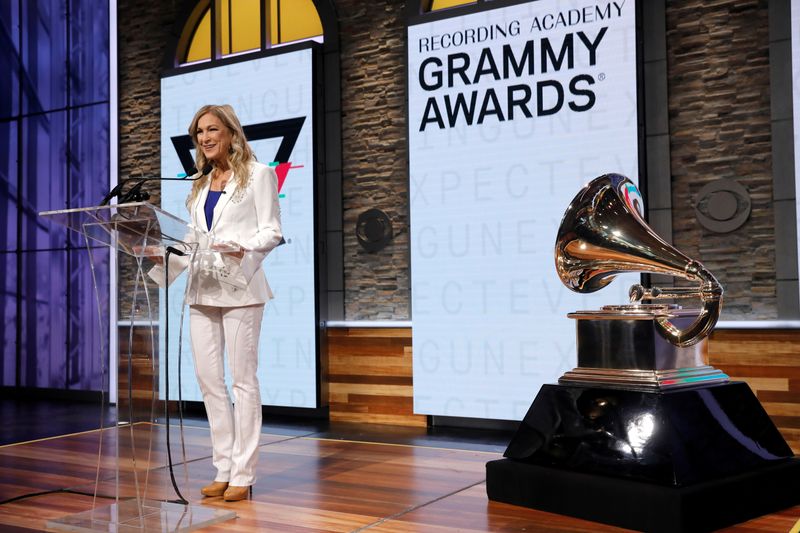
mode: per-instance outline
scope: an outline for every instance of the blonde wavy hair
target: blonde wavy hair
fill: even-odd
[[[235,181],[239,187],[247,186],[250,176],[249,164],[256,160],[255,155],[248,143],[239,120],[232,106],[226,104],[222,105],[212,105],[204,105],[198,110],[192,120],[188,130],[195,148],[195,167],[201,170],[209,164],[198,142],[197,131],[200,118],[209,113],[215,116],[231,132],[231,145],[229,149],[227,159],[228,165],[233,171]],[[186,203],[189,208],[198,195],[200,191],[210,179],[211,173],[194,182]]]

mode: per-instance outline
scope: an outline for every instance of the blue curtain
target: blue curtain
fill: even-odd
[[[107,0],[0,0],[0,97],[0,256],[0,275],[3,285],[3,299],[0,308],[0,340],[3,344],[0,385],[85,390],[104,390],[100,345],[107,344],[107,330],[99,327],[98,316],[108,317],[109,250],[100,249],[87,250],[79,236],[38,217],[40,211],[95,205],[108,189],[109,163],[109,42]],[[99,309],[93,288],[90,253],[101,294]]]

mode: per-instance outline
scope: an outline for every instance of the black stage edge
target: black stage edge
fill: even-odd
[[[602,475],[580,473],[504,459],[488,462],[486,468],[488,498],[492,500],[608,524],[629,529],[654,533],[702,532],[711,531],[784,509],[800,503],[800,460],[795,458],[750,472],[685,487],[664,486]]]
[[[0,399],[19,400],[61,400],[75,402],[95,403],[99,405],[102,399],[108,404],[108,395],[102,391],[48,388],[7,386],[0,386]]]
[[[543,385],[505,452],[506,459],[487,463],[487,493],[490,499],[647,532],[685,532],[708,531],[800,504],[800,463],[746,383],[732,382],[662,391],[631,390],[589,385]]]
[[[262,406],[262,417],[267,418],[272,416],[291,417],[301,419],[310,419],[329,420],[329,406],[324,406],[316,408],[283,407],[281,406]],[[185,416],[208,418],[203,401],[187,401],[182,402],[182,408]],[[159,408],[163,411],[163,402]],[[170,401],[171,405],[176,402]]]

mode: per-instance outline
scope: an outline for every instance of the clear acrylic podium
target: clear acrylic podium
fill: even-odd
[[[98,439],[97,466],[92,509],[49,521],[47,528],[60,531],[133,533],[138,532],[185,532],[234,518],[235,512],[189,503],[182,497],[188,490],[188,471],[182,419],[177,429],[159,420],[169,420],[169,400],[175,400],[179,391],[164,399],[159,397],[160,370],[158,345],[169,346],[169,342],[158,343],[158,309],[156,286],[146,273],[153,264],[151,257],[163,257],[167,247],[183,255],[188,266],[197,252],[197,239],[194,230],[183,220],[147,202],[130,203],[44,212],[39,215],[81,234],[88,248],[107,247],[128,257],[127,268],[119,268],[118,287],[119,301],[123,302],[120,317],[129,316],[128,339],[120,343],[116,368],[106,368],[108,358],[108,343],[101,339],[99,343],[105,378],[107,372],[118,372],[117,418],[115,424],[106,426],[103,416]],[[134,329],[149,342],[141,343],[150,354],[136,354]],[[183,308],[185,294],[170,294],[167,287],[164,293],[171,301],[170,306],[178,304]],[[100,323],[100,331],[109,331],[108,324]],[[101,298],[95,279],[95,290],[99,302]],[[166,360],[167,373],[172,363]],[[108,319],[100,314],[101,322]]]

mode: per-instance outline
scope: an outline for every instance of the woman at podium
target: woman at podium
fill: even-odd
[[[261,402],[257,375],[259,334],[265,305],[273,296],[261,266],[266,255],[280,243],[282,238],[276,174],[271,167],[257,162],[233,108],[228,105],[206,105],[199,109],[190,124],[189,132],[196,148],[196,168],[210,171],[195,180],[186,203],[198,245],[191,271],[187,300],[190,310],[190,331],[194,363],[210,426],[216,477],[200,491],[207,497],[222,496],[227,502],[247,498],[254,483],[261,423]],[[169,262],[170,283],[189,264],[184,257],[171,256]],[[223,354],[227,350],[232,378],[233,406],[225,383]],[[149,273],[156,279],[164,280],[163,266],[158,265]]]

